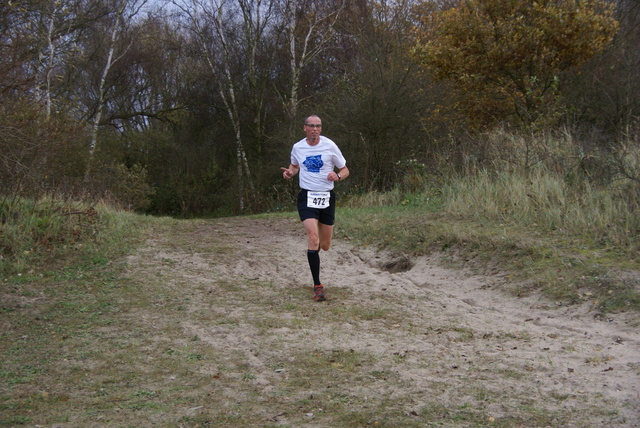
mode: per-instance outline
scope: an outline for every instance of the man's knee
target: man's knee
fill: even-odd
[[[309,234],[308,235],[308,239],[309,249],[315,250],[320,248],[320,244],[319,237],[317,234],[311,233]]]
[[[323,242],[325,243],[321,243],[320,248],[324,251],[328,251],[330,248],[330,242]]]

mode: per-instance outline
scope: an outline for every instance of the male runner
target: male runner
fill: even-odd
[[[305,119],[304,128],[306,137],[293,145],[290,158],[290,164],[288,168],[280,167],[283,172],[283,177],[288,180],[299,173],[299,183],[301,190],[298,195],[297,204],[299,215],[307,234],[308,242],[307,258],[314,283],[314,301],[326,301],[323,285],[320,280],[320,249],[327,251],[330,247],[335,219],[335,203],[334,182],[343,180],[348,177],[349,171],[346,165],[346,161],[337,145],[330,139],[321,135],[322,123],[320,117],[313,115]]]

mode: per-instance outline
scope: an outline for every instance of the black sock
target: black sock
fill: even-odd
[[[321,285],[320,278],[320,258],[318,250],[308,250],[307,255],[308,260],[312,275],[314,283],[314,285]]]

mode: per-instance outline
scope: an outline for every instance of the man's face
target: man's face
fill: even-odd
[[[321,123],[321,119],[316,117],[312,117],[307,119],[304,125],[304,130],[309,141],[317,141],[320,135],[322,127]]]

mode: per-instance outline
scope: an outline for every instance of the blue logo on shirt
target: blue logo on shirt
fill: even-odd
[[[303,161],[303,165],[307,168],[308,172],[319,173],[323,165],[323,162],[321,156],[323,155],[316,155],[312,156],[308,156],[304,162]]]

